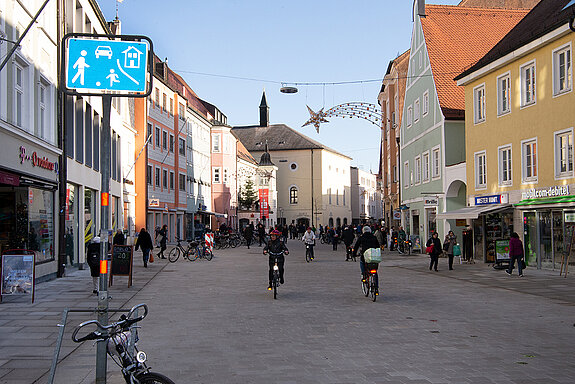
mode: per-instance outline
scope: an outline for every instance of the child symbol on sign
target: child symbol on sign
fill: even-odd
[[[114,69],[110,69],[110,73],[106,78],[110,80],[110,87],[112,87],[115,82],[121,82],[117,79],[119,78],[118,74],[115,73]]]

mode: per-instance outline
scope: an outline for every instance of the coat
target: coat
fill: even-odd
[[[516,238],[511,238],[509,242],[509,255],[512,256],[521,256],[521,258],[524,254],[523,245],[520,239]]]
[[[137,251],[141,246],[142,250],[147,249],[153,249],[153,243],[150,234],[147,232],[140,232],[137,238],[135,245],[135,250]]]
[[[379,248],[380,246],[378,241],[376,237],[370,232],[366,232],[361,235],[358,239],[354,247],[353,254],[356,255],[361,248],[360,259],[362,262],[366,262],[363,255],[366,250],[372,248]]]
[[[451,236],[447,235],[445,238],[443,246],[446,247],[446,243],[447,245],[446,253],[449,255],[453,255],[453,246],[457,244],[457,240],[456,235]]]
[[[433,245],[433,250],[431,254],[431,256],[433,256],[437,257],[443,252],[441,244],[441,241],[437,238],[432,237],[426,242],[426,247]]]

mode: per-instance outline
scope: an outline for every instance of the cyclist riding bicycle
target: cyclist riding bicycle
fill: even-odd
[[[403,252],[404,248],[405,242],[407,238],[406,232],[404,230],[402,226],[400,226],[398,231],[397,238],[398,242],[398,246]]]
[[[270,234],[270,240],[265,246],[263,251],[264,255],[269,253],[269,281],[268,290],[272,290],[273,269],[275,262],[276,257],[277,259],[277,264],[279,268],[280,279],[280,283],[283,284],[284,282],[284,265],[285,259],[284,254],[286,255],[290,253],[284,242],[279,239],[279,236],[282,234],[277,230],[273,230]]]
[[[306,231],[302,237],[302,242],[303,240],[304,244],[309,245],[310,254],[311,256],[311,260],[315,259],[314,258],[314,248],[316,237],[314,232],[313,232],[311,227],[308,227]]]
[[[356,256],[359,250],[360,254],[360,267],[362,275],[362,281],[366,281],[367,277],[366,273],[367,267],[364,256],[365,251],[371,248],[380,248],[377,238],[373,235],[370,227],[366,225],[362,230],[362,235],[358,238],[354,247],[353,254]],[[378,276],[377,271],[374,275],[374,280],[376,287],[376,293],[378,293]],[[369,269],[378,271],[378,264],[374,263],[369,265]]]

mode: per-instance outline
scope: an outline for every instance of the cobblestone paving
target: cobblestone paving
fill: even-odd
[[[420,255],[404,256],[386,253],[380,271],[380,296],[375,304],[361,294],[358,263],[345,262],[344,250],[332,251],[331,246],[317,245],[315,262],[305,263],[302,243],[290,241],[286,265],[286,283],[280,287],[277,301],[267,290],[267,261],[259,247],[219,250],[211,263],[204,260],[171,264],[159,260],[147,269],[136,266],[134,284],[130,289],[122,278],[114,278],[111,307],[127,307],[142,302],[149,304],[150,314],[141,324],[139,347],[147,352],[153,370],[167,375],[177,383],[328,383],[332,384],[395,383],[498,383],[575,383],[575,280],[558,276],[557,272],[527,269],[525,277],[509,276],[484,264],[456,264],[454,271],[447,271],[447,259],[440,259],[440,272],[428,271],[428,258]],[[90,279],[87,271],[78,271],[69,277],[39,285],[36,304],[0,304],[0,383],[46,383],[62,310],[65,306],[91,308],[97,303],[90,293]],[[73,326],[92,315],[73,315],[70,319],[57,373],[57,383],[94,383],[95,348],[89,342],[79,346],[68,340]],[[122,383],[117,368],[110,360],[108,383]]]

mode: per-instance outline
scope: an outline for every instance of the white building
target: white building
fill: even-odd
[[[377,188],[377,175],[364,171],[355,167],[350,167],[351,181],[351,198],[352,218],[353,224],[377,222],[380,224],[380,221],[383,217],[383,209],[381,193]]]
[[[42,2],[30,1],[0,0],[0,62],[8,59],[0,73],[0,186],[0,252],[10,249],[30,249],[36,251],[36,279],[46,279],[55,277],[57,273],[59,243],[58,212],[59,202],[58,185],[61,169],[60,162],[61,150],[58,145],[57,126],[57,64],[58,60],[57,7],[56,2],[49,2],[23,39],[19,46],[9,58],[8,53],[29,25]]]

